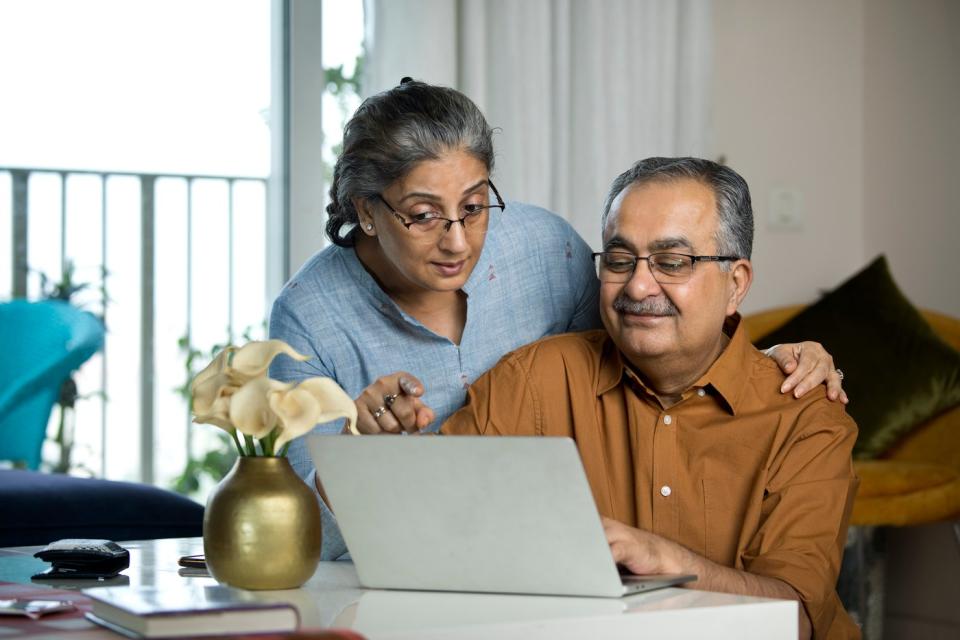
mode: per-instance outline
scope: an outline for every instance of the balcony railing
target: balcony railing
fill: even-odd
[[[11,256],[0,261],[0,297],[40,298],[42,280],[57,282],[72,264],[74,280],[93,285],[76,294],[72,302],[104,317],[107,333],[105,349],[82,368],[77,377],[82,399],[77,406],[74,432],[76,465],[97,476],[165,484],[182,471],[187,460],[215,442],[205,429],[194,434],[183,395],[176,390],[188,379],[183,343],[205,352],[246,332],[260,337],[267,308],[266,277],[269,256],[266,245],[267,181],[261,177],[138,173],[0,166],[0,254]]]

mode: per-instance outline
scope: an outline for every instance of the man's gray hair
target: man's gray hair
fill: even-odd
[[[477,106],[466,96],[458,91],[405,78],[398,86],[366,99],[345,126],[342,149],[334,168],[327,212],[326,233],[332,242],[341,246],[354,246],[357,237],[358,213],[354,205],[354,198],[369,200],[375,198],[392,183],[404,177],[420,163],[427,160],[434,160],[449,151],[462,149],[482,162],[489,173],[493,169],[494,155],[491,129]]]
[[[754,226],[751,199],[747,183],[739,174],[730,168],[709,160],[687,157],[674,158],[662,157],[651,157],[637,162],[613,181],[605,202],[602,219],[602,230],[605,229],[612,204],[621,192],[631,185],[682,179],[693,179],[711,187],[715,194],[719,223],[716,238],[718,254],[747,259],[751,258]],[[729,268],[728,262],[721,265]]]

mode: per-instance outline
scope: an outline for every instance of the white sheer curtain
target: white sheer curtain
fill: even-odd
[[[599,218],[603,199],[612,179],[636,160],[651,155],[703,155],[708,152],[711,51],[711,0],[367,0],[368,32],[367,89],[369,94],[396,85],[403,75],[455,87],[473,98],[499,133],[496,137],[497,163],[494,178],[505,197],[544,206],[569,219],[591,246],[599,247]]]

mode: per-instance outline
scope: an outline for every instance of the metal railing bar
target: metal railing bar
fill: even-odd
[[[155,193],[154,188],[155,176],[142,176],[141,181],[141,381],[140,416],[141,420],[140,461],[141,481],[151,485],[154,481],[154,368],[155,364],[154,343],[155,318],[154,255]]]
[[[228,338],[230,345],[235,341],[234,329],[234,227],[234,180],[228,178],[227,182],[228,192],[228,234],[227,238],[228,246],[228,316],[227,320]]]
[[[101,204],[101,317],[105,327],[107,326],[108,297],[107,292],[107,243],[108,235],[107,174],[100,174]],[[106,394],[108,378],[107,351],[110,340],[104,340],[101,350],[101,389],[103,393],[100,397],[101,417],[100,432],[101,436],[100,477],[106,477],[107,445],[107,401]]]
[[[60,186],[61,191],[60,196],[60,258],[61,280],[65,271],[67,256],[67,214],[66,210],[67,204],[67,172],[59,172]]]
[[[20,169],[10,169],[12,184],[12,233],[13,249],[12,290],[13,298],[27,298],[28,250],[28,183],[29,171]]]
[[[186,251],[187,257],[186,280],[186,342],[188,351],[193,349],[192,340],[193,264],[193,231],[192,227],[193,213],[193,180],[188,178],[186,186],[187,205],[186,238],[187,246]],[[188,396],[186,410],[186,448],[188,459],[192,459],[193,449],[193,423],[191,413],[191,406],[192,398]]]
[[[10,167],[0,166],[0,172],[7,171],[23,171],[27,173],[66,173],[71,174],[123,176],[133,177],[158,178],[201,179],[221,180],[230,179],[244,181],[258,181],[262,182],[268,179],[264,176],[248,176],[205,174],[163,173],[102,170],[25,167]]]

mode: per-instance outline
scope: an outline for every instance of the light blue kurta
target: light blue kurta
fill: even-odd
[[[270,377],[291,382],[314,375],[334,378],[353,398],[380,376],[407,370],[425,383],[423,401],[435,411],[437,420],[428,428],[433,431],[464,402],[468,385],[513,349],[548,335],[600,327],[597,282],[588,247],[566,221],[541,208],[510,201],[503,213],[493,218],[480,259],[462,290],[467,294],[467,322],[459,345],[429,330],[394,304],[360,263],[353,249],[331,246],[315,254],[286,285],[272,307],[269,335],[283,340],[312,359],[301,363],[280,355],[271,367]],[[333,517],[323,505],[323,559],[333,559],[347,551]],[[293,442],[287,455],[298,474],[314,487],[312,464],[303,438]],[[318,425],[314,433],[340,433],[342,421]]]

